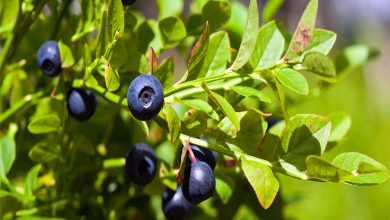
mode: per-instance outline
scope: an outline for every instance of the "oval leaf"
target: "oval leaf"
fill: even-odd
[[[30,149],[28,157],[29,155],[30,159],[36,162],[41,163],[45,163],[53,160],[61,156],[61,149],[59,145],[54,144],[45,142],[40,142]]]
[[[208,21],[210,26],[211,30],[214,30],[220,27],[221,27],[229,20],[231,12],[231,7],[229,2],[223,1],[209,1],[203,6],[202,10],[202,14],[201,15],[204,22]]]
[[[108,61],[105,61],[104,64],[105,73],[104,78],[105,76],[105,81],[106,87],[108,91],[113,91],[117,90],[120,86],[120,77],[118,71],[112,67],[113,66],[109,64]]]
[[[306,70],[314,74],[315,74],[325,81],[331,82],[335,82],[336,80],[336,70],[332,61],[326,56],[321,53],[317,52],[313,52],[306,54],[306,55],[302,63],[302,65],[305,69]]]
[[[213,119],[218,121],[219,119],[219,117],[215,110],[206,102],[202,100],[198,99],[191,99],[181,100],[177,98],[175,100],[191,108],[193,108],[204,112],[209,115]]]
[[[276,76],[281,83],[285,86],[293,91],[298,93],[300,94],[307,95],[309,91],[308,83],[303,75],[297,71],[289,68],[285,68],[280,70],[275,71]]]
[[[174,16],[170,17],[167,17],[162,20],[158,22],[160,23],[158,24],[164,44],[170,46],[175,44],[179,42],[185,38],[187,34],[185,25],[184,24],[178,17]]]
[[[250,58],[249,62],[253,68],[253,69],[257,70],[262,69],[269,67],[273,65],[280,59],[282,55],[284,50],[285,40],[283,35],[279,28],[277,23],[274,21],[268,23],[261,27],[258,33],[255,48]]]
[[[37,117],[32,121],[29,123],[28,128],[29,131],[34,134],[40,134],[47,133],[55,131],[59,131],[58,130],[60,127],[61,122],[59,118],[56,114],[51,114],[49,115],[45,115]]]
[[[4,136],[0,137],[0,181],[2,178],[6,178],[6,177],[12,166],[15,160],[16,148],[15,146],[14,135],[16,132],[16,128],[15,126],[15,130],[13,130],[10,125],[10,128],[6,134]]]
[[[217,174],[215,175],[216,181],[216,191],[221,200],[223,204],[226,204],[230,199],[233,193],[235,187],[235,183],[233,179],[226,175],[221,174]]]
[[[335,166],[319,157],[311,155],[307,158],[306,162],[307,170],[307,174],[309,177],[309,179],[316,180],[329,181],[336,182],[340,182],[353,176],[352,173],[340,168]]]
[[[205,76],[209,76],[214,74],[223,72],[226,68],[227,63],[231,61],[230,44],[228,34],[222,31],[213,34],[210,36],[209,43],[205,59],[201,70],[198,76],[200,78]]]
[[[244,66],[248,61],[254,49],[254,45],[256,41],[257,34],[259,25],[259,14],[256,0],[250,0],[246,25],[243,35],[239,50],[238,52],[235,60],[230,68],[234,70],[237,70]]]
[[[203,66],[204,61],[206,56],[209,42],[209,39],[210,31],[208,23],[206,23],[206,26],[202,34],[192,49],[189,60],[187,77],[185,76],[187,80],[192,80],[197,78],[199,73]]]
[[[352,121],[350,116],[343,112],[334,112],[329,115],[328,116],[332,124],[331,135],[330,133],[329,141],[338,141],[343,139],[347,133],[351,126]]]
[[[343,153],[338,155],[332,162],[332,164],[353,173],[354,177],[346,182],[356,185],[370,185],[379,184],[387,180],[390,176],[389,172],[385,166],[373,159],[363,154],[355,152],[351,152],[347,153]]]
[[[286,53],[285,57],[286,61],[293,61],[293,59],[299,57],[300,53],[302,53],[307,47],[312,37],[315,26],[316,19],[318,7],[318,0],[311,0],[307,6],[301,18],[295,31]]]
[[[232,86],[232,90],[241,95],[247,97],[254,97],[263,102],[270,103],[271,103],[271,100],[269,96],[262,92],[256,89],[251,87],[241,86],[234,86],[233,88]]]
[[[110,38],[110,41],[114,41],[112,40],[117,39],[123,34],[124,30],[124,12],[121,0],[109,0],[106,24],[106,30],[108,30],[108,34]]]
[[[158,78],[162,85],[164,89],[170,88],[172,87],[174,71],[174,60],[172,56],[169,56],[169,57],[162,61],[162,62],[158,68],[158,69],[155,75]]]
[[[241,167],[245,175],[255,192],[258,200],[262,207],[266,209],[270,207],[279,189],[279,183],[270,168],[262,164],[255,161],[245,159],[245,156],[241,156]]]
[[[205,83],[202,83],[202,86],[216,105],[220,107],[222,111],[229,119],[237,130],[238,132],[240,129],[240,123],[237,115],[234,109],[227,100],[218,94],[213,92],[209,89]]]
[[[315,115],[306,114],[308,115],[297,115],[291,118],[288,124],[283,131],[281,137],[282,150],[283,152],[280,158],[285,161],[296,167],[298,170],[302,171],[306,169],[306,158],[310,155],[315,155],[319,156],[323,154],[325,150],[330,133],[331,125],[327,118]]]
[[[175,110],[167,104],[165,105],[164,106],[164,111],[166,118],[170,134],[171,142],[173,143],[177,138],[180,132],[181,127],[181,123],[180,119],[177,114]]]
[[[61,60],[62,68],[67,68],[73,66],[75,61],[74,62],[74,58],[70,48],[66,45],[64,44],[60,41],[58,44],[58,48],[59,46]]]

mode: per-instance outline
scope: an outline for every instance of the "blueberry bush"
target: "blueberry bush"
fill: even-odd
[[[278,176],[283,175],[306,181],[331,182],[361,186],[374,185],[386,182],[390,174],[385,166],[368,156],[357,152],[341,153],[331,160],[322,156],[344,141],[351,125],[351,118],[343,112],[331,112],[326,115],[302,114],[290,115],[289,108],[309,99],[313,99],[342,79],[355,68],[364,64],[377,55],[375,50],[363,45],[350,46],[333,58],[327,57],[337,38],[333,31],[315,28],[319,0],[310,0],[293,33],[289,33],[283,23],[272,19],[283,1],[269,0],[260,12],[256,0],[250,0],[248,8],[237,0],[195,0],[190,2],[179,0],[157,0],[158,15],[156,19],[148,18],[136,9],[137,1],[111,0],[17,0],[0,1],[0,219],[205,219],[209,218],[228,219],[238,215],[247,220],[251,214],[239,214],[240,205],[245,204],[255,210],[252,215],[275,219],[281,219],[284,202],[280,197]],[[178,56],[186,60],[184,72],[175,65]]]

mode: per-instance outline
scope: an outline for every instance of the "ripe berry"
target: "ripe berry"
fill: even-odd
[[[215,177],[212,170],[208,164],[202,161],[198,161],[186,167],[184,171],[184,176],[183,180],[182,185],[183,194],[188,201],[194,204],[198,204],[203,201],[209,198],[214,194],[215,190],[216,180],[215,182]]]
[[[213,171],[216,165],[217,153],[217,152],[194,145],[190,145],[193,152],[197,160],[198,159],[200,161],[206,162],[211,168]],[[191,162],[191,158],[188,152],[187,153],[186,159],[186,163],[187,167]]]
[[[145,143],[138,143],[133,145],[133,146],[128,152],[126,156],[126,160],[125,167],[127,173],[131,181],[138,185],[145,185],[152,181],[156,173],[156,168],[157,158],[154,151],[150,146]]]
[[[175,191],[171,190],[172,189],[167,188],[163,194],[162,199],[162,207],[165,217],[169,220],[179,220],[184,219],[187,214],[191,209],[192,208],[192,204],[188,201],[187,201],[182,192],[182,187],[180,184]]]
[[[48,76],[54,76],[58,75],[61,71],[62,70],[61,65],[62,65],[61,61],[60,52],[59,50],[57,41],[48,41],[41,45],[41,46],[38,51],[37,58],[38,64],[43,73]]]
[[[87,90],[76,89],[72,89],[68,92],[67,101],[67,108],[70,115],[79,121],[84,121],[91,117],[93,114],[96,108],[97,100],[95,94]]]
[[[164,96],[162,86],[159,80],[155,77],[151,75],[147,74],[142,74],[135,78],[130,84],[128,90],[127,97],[128,105],[129,109],[135,118],[145,121],[151,119],[157,115],[161,109],[163,105],[164,101]]]
[[[122,0],[122,5],[126,6],[131,5],[137,0]]]

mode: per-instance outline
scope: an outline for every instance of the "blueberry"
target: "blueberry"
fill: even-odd
[[[192,208],[192,204],[188,201],[187,201],[182,192],[182,187],[180,184],[175,191],[171,190],[172,189],[167,188],[163,194],[162,199],[162,206],[163,212],[165,216],[168,220],[179,220],[184,219],[187,214],[191,209]]]
[[[198,161],[186,167],[184,171],[184,176],[183,180],[182,185],[183,194],[188,201],[194,204],[198,204],[203,201],[209,198],[214,194],[215,190],[216,180],[215,182],[215,177],[211,168],[207,163],[198,160]]]
[[[80,121],[84,121],[91,117],[93,114],[96,108],[97,100],[95,94],[87,90],[76,89],[72,88],[74,89],[69,90],[67,98],[67,107],[69,114],[77,120]]]
[[[126,6],[131,5],[137,0],[122,0],[122,5]]]
[[[271,117],[267,117],[266,120],[268,124],[267,129],[268,130],[275,125],[281,121],[281,118],[276,117],[272,116]]]
[[[190,145],[193,152],[197,160],[199,160],[205,162],[214,170],[215,166],[216,166],[217,152],[197,146],[198,145]],[[186,164],[187,166],[190,165],[191,161],[191,158],[189,153],[187,152],[186,160]],[[201,139],[203,139],[202,137]]]
[[[54,76],[58,75],[61,71],[62,70],[61,65],[62,65],[61,60],[60,53],[57,41],[47,41],[39,48],[37,58],[38,64],[43,73],[48,76]]]
[[[151,119],[157,115],[161,109],[163,105],[164,101],[164,96],[162,86],[159,80],[155,77],[151,75],[147,74],[142,74],[135,78],[130,84],[128,89],[127,96],[128,105],[129,109],[135,118],[145,121]]]
[[[133,145],[133,146],[128,152],[126,156],[126,161],[125,168],[128,175],[131,181],[136,184],[142,186],[147,184],[152,181],[156,173],[156,168],[157,158],[154,151],[150,146],[145,143],[138,143]]]

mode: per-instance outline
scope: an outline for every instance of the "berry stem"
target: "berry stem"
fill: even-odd
[[[191,160],[192,164],[196,163],[197,161],[197,160],[189,143],[190,142],[186,142],[185,144],[186,150],[190,155]]]

